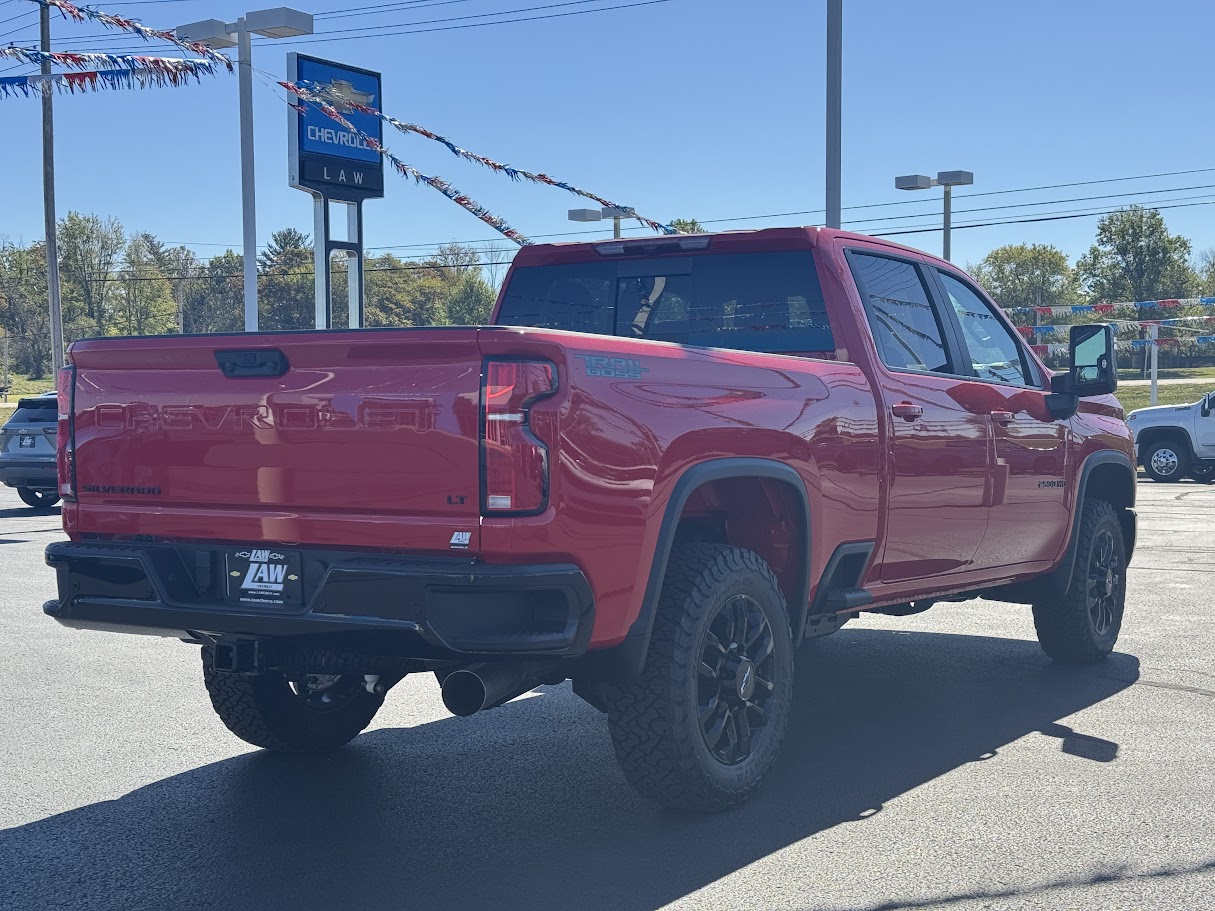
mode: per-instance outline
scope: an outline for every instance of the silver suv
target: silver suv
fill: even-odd
[[[16,488],[21,499],[28,505],[38,510],[50,510],[59,500],[56,467],[57,433],[57,399],[54,391],[37,396],[21,399],[13,414],[0,431],[0,480],[7,486]]]

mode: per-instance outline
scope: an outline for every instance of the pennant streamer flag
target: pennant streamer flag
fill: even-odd
[[[1019,307],[1007,308],[1005,312],[1036,312],[1042,315],[1067,315],[1072,313],[1093,312],[1108,313],[1120,308],[1145,309],[1171,309],[1194,306],[1215,307],[1215,296],[1187,299],[1166,299],[1151,301],[1104,303],[1093,305],[1081,305],[1062,307]]]
[[[39,5],[45,5],[59,10],[64,17],[81,23],[87,20],[94,21],[106,26],[135,34],[147,41],[156,40],[168,42],[180,48],[191,52],[223,66],[231,73],[235,69],[231,59],[204,44],[179,40],[172,32],[149,28],[136,21],[90,8],[81,8],[66,0],[29,0]]]
[[[326,104],[338,110],[355,110],[378,118],[406,134],[412,133],[442,144],[458,157],[483,165],[514,180],[523,179],[560,188],[579,196],[598,202],[601,206],[622,209],[643,224],[658,232],[666,234],[678,234],[677,230],[669,226],[639,215],[632,207],[623,206],[545,174],[532,172],[506,165],[461,148],[449,139],[415,124],[406,123],[391,117],[372,107],[353,101],[325,86],[316,83],[304,81],[295,84],[283,81],[278,84],[303,100],[319,105]]]
[[[0,48],[0,58],[8,58],[39,66],[45,61],[64,68],[79,70],[145,70],[164,74],[168,79],[191,77],[197,78],[204,74],[210,75],[214,73],[214,63],[204,59],[186,60],[175,58],[118,55],[88,52],[82,53],[63,52],[53,53],[9,46]]]
[[[524,235],[513,228],[501,217],[494,215],[478,203],[441,178],[428,176],[397,158],[375,138],[355,127],[333,106],[323,101],[313,103],[325,114],[364,141],[366,145],[388,160],[400,174],[432,187],[505,236],[522,246],[530,245],[531,241]],[[307,116],[308,110],[302,106],[295,106],[301,116]]]
[[[203,66],[189,71],[178,69],[134,69],[128,68],[43,75],[37,74],[14,77],[0,77],[0,98],[21,95],[25,97],[40,96],[55,89],[62,93],[88,92],[108,89],[141,88],[185,85],[191,76],[196,79],[203,72],[211,72],[213,65],[208,61],[191,61]],[[177,64],[184,61],[169,61]]]

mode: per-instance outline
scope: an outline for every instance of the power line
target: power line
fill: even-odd
[[[403,9],[415,9],[469,2],[469,0],[407,0],[407,2],[386,3],[367,6],[339,8],[332,10],[314,13],[314,20],[318,19],[341,18],[368,13],[376,15]],[[371,12],[377,10],[381,12]]]
[[[639,0],[635,2],[586,10],[580,10],[511,19],[428,28],[393,31],[379,31],[365,35],[344,35],[340,37],[320,37],[335,33],[331,32],[319,33],[319,37],[294,39],[286,39],[285,44],[306,44],[336,41],[351,41],[369,38],[388,37],[466,29],[560,18],[602,12],[623,10],[672,2],[672,0]]]

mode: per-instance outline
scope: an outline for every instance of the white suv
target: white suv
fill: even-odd
[[[1135,440],[1136,458],[1150,478],[1163,482],[1175,482],[1186,476],[1205,482],[1215,480],[1215,392],[1211,392],[1197,402],[1186,405],[1156,406],[1132,411],[1127,419]]]

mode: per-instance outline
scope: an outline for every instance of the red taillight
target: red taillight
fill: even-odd
[[[75,368],[71,364],[59,369],[56,382],[57,400],[57,469],[59,494],[66,501],[75,500],[75,485],[73,403]]]
[[[532,431],[529,421],[532,403],[556,393],[557,375],[555,365],[542,361],[514,361],[489,359],[485,363],[485,383],[483,392],[481,458],[483,514],[517,514],[538,513],[546,508],[548,499],[549,471],[547,447]]]

